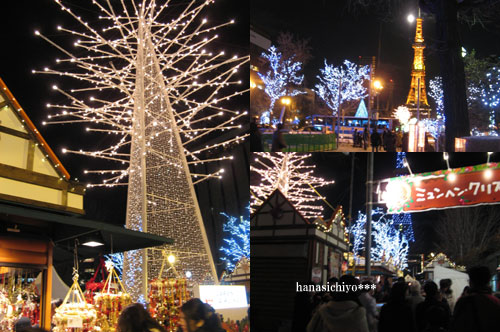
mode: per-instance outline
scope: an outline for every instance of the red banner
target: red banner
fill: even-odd
[[[386,188],[382,193],[382,201],[388,206],[388,213],[409,212],[417,212],[435,209],[443,209],[452,207],[469,206],[500,203],[500,163],[495,163],[486,164],[412,175],[388,179]]]

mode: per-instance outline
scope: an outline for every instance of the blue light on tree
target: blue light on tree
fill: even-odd
[[[412,224],[412,218],[410,213],[403,213],[399,214],[394,214],[392,218],[395,225],[399,225],[400,230],[401,230],[407,239],[411,242],[415,242],[414,234]],[[406,157],[406,152],[398,152],[396,158],[396,169],[399,170],[406,168],[404,161]]]
[[[495,112],[500,102],[500,68],[492,67],[486,74],[485,82],[484,83],[484,87],[481,92],[481,99],[484,105],[490,108],[489,119],[489,135],[499,136],[497,130]]]
[[[405,164],[406,152],[397,152],[396,161],[396,169],[398,169],[398,170],[406,168]]]
[[[367,96],[367,89],[363,86],[364,80],[369,79],[369,66],[359,66],[347,60],[344,61],[343,65],[336,67],[329,65],[325,59],[324,61],[325,67],[320,70],[320,75],[317,76],[320,82],[315,87],[315,91],[331,110],[333,115],[337,114],[339,108],[343,102],[351,100],[358,100]]]
[[[220,259],[225,262],[227,272],[232,272],[235,268],[237,263],[244,257],[250,258],[250,230],[249,207],[248,205],[247,209],[249,213],[245,216],[236,217],[227,215],[226,213],[221,213],[221,215],[225,216],[227,220],[223,227],[224,232],[230,233],[222,240],[226,243],[220,248],[224,256]]]
[[[409,247],[408,239],[399,229],[390,216],[385,214],[382,208],[377,208],[372,211],[372,240],[371,258],[373,261],[389,263],[400,269],[407,267],[407,259]],[[366,215],[359,211],[357,221],[351,228],[351,233],[354,237],[353,244],[353,252],[358,255],[361,255],[364,248],[366,233]]]
[[[109,254],[104,256],[106,262],[111,261],[113,264],[115,270],[120,278],[121,280],[122,278],[123,268],[123,264],[124,254],[122,253],[116,253],[112,254]]]
[[[264,90],[271,100],[268,112],[269,111],[271,115],[275,104],[278,99],[285,96],[293,96],[304,93],[304,92],[293,88],[293,85],[299,85],[302,83],[304,76],[298,74],[302,66],[301,62],[294,61],[294,57],[287,59],[282,59],[282,53],[277,50],[275,46],[271,46],[268,51],[263,53],[262,57],[268,60],[270,68],[265,74],[257,73],[265,85]]]

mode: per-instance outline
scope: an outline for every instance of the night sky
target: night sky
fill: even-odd
[[[377,12],[376,7],[354,13],[347,11],[347,0],[326,1],[322,0],[303,1],[263,0],[251,0],[251,23],[257,30],[267,33],[274,44],[280,31],[288,31],[303,39],[309,39],[313,57],[304,69],[306,87],[312,88],[316,82],[316,76],[324,65],[324,57],[331,63],[338,65],[345,59],[356,61],[359,56],[377,56],[379,34],[381,30],[381,45],[380,68],[376,75],[386,82],[391,79],[395,82],[394,95],[395,106],[404,103],[409,90],[413,57],[413,50],[411,46],[415,33],[415,22],[411,26],[406,19],[410,12],[417,16],[417,1],[401,1],[402,5],[393,15]],[[479,25],[471,27],[460,25],[463,46],[469,51],[475,48],[477,57],[486,57],[493,54],[500,55],[500,26],[488,25],[483,27]],[[439,75],[439,65],[434,45],[435,22],[432,16],[424,15],[423,31],[426,44],[425,55],[426,72],[427,80]],[[387,88],[380,95],[381,103],[386,98]]]
[[[347,220],[349,204],[349,196],[351,172],[351,156],[343,153],[313,153],[309,163],[317,165],[314,174],[329,180],[335,180],[335,184],[317,190],[326,197],[328,202],[335,207],[341,204]],[[437,240],[434,230],[435,224],[443,213],[442,211],[412,213],[416,242],[411,244],[410,253],[428,253],[434,250],[434,244]],[[367,163],[367,153],[356,153],[354,181],[352,217],[355,222],[359,211],[365,212],[366,192],[365,188]],[[407,159],[413,174],[447,169],[442,153],[407,153]],[[395,170],[396,158],[396,153],[376,153],[374,161],[374,181],[396,176]],[[487,161],[487,153],[456,153],[450,155],[449,163],[451,168],[483,164]],[[500,153],[493,153],[490,161],[500,162]],[[325,217],[330,217],[333,211],[327,207],[325,211]]]
[[[85,126],[71,125],[61,125],[43,126],[42,123],[49,113],[46,104],[68,103],[67,98],[51,89],[52,85],[56,84],[64,90],[75,83],[70,80],[49,75],[31,74],[32,69],[41,70],[46,66],[56,68],[55,59],[62,56],[61,52],[34,34],[34,30],[38,29],[49,38],[67,49],[73,51],[72,43],[77,39],[57,30],[58,24],[73,30],[82,31],[78,23],[52,0],[19,0],[2,3],[2,20],[0,20],[0,41],[2,45],[0,72],[0,76],[71,175],[72,179],[78,178],[82,183],[90,182],[83,173],[83,169],[98,169],[107,165],[85,157],[60,153],[63,147],[76,149],[107,145],[109,137],[85,133]],[[236,24],[220,29],[218,40],[211,46],[214,51],[226,50],[239,55],[248,54],[248,7],[242,6],[237,1],[225,0],[217,0],[201,14],[200,18],[206,17],[211,24],[216,25],[235,19]],[[123,225],[125,218],[126,187],[112,189],[93,188],[87,191],[85,202],[87,217]],[[90,26],[101,24],[97,17],[99,13],[90,0],[61,1],[84,19]],[[185,5],[187,1],[171,1],[174,12]],[[246,95],[239,103],[238,109],[247,109],[248,101]],[[240,74],[243,82],[248,75]]]

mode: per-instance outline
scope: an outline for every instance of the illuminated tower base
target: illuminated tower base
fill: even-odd
[[[131,144],[126,224],[127,228],[151,233],[174,239],[174,244],[163,246],[167,253],[173,254],[176,258],[175,268],[182,277],[186,276],[186,272],[191,272],[192,280],[197,283],[210,282],[217,282],[217,275],[197,200],[179,132],[169,99],[169,90],[164,81],[157,56],[154,50],[151,33],[145,21],[139,25],[135,90],[134,94],[133,127]],[[124,261],[124,282],[134,300],[143,300],[147,290],[147,281],[159,277],[163,256],[157,248],[134,251],[126,253]]]

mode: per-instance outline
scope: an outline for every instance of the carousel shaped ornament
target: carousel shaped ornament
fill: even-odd
[[[179,315],[180,306],[190,299],[190,293],[188,290],[188,286],[187,279],[181,277],[174,267],[175,259],[174,255],[167,255],[165,251],[162,252],[163,258],[162,265],[160,270],[159,277],[150,282],[149,299],[150,304],[149,309],[151,316],[157,320],[168,332],[178,331],[180,318]],[[172,270],[176,278],[162,278],[165,262],[169,262],[170,266],[165,272]]]
[[[101,293],[97,293],[94,297],[94,301],[97,312],[97,321],[96,326],[99,327],[101,332],[115,332],[119,316],[122,310],[127,306],[132,303],[131,296],[126,292],[125,288],[115,270],[112,261],[106,261],[106,268],[108,271],[108,275]]]
[[[62,304],[55,311],[53,318],[53,322],[55,325],[53,332],[85,332],[100,331],[94,328],[96,322],[97,314],[93,305],[87,303],[81,288],[78,283],[78,273],[74,272],[73,283],[66,296]]]

